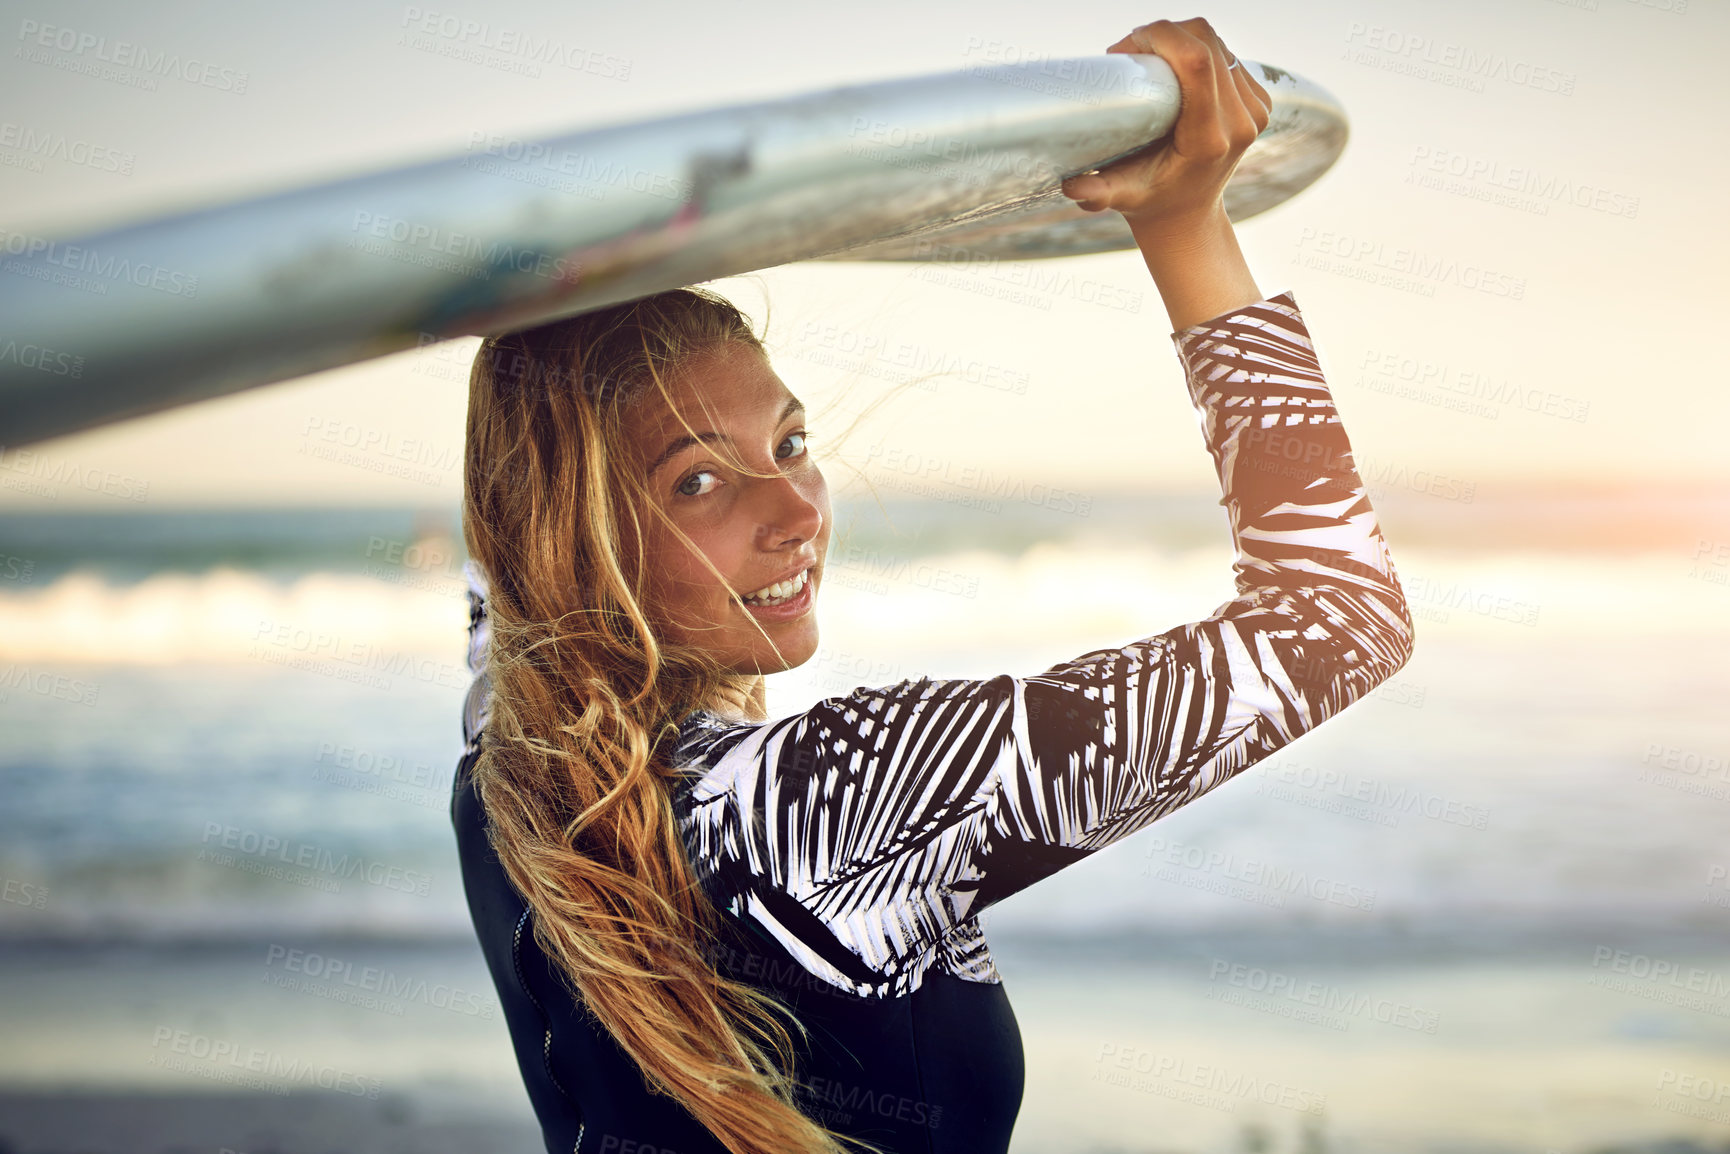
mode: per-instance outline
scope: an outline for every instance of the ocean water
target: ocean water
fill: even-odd
[[[1556,1150],[1712,1149],[1730,1140],[1730,555],[1730,502],[1719,496],[1537,495],[1490,506],[1377,498],[1419,631],[1416,656],[1396,678],[1284,751],[1158,824],[1006,901],[985,926],[1021,1017],[1029,1071],[1017,1151]],[[159,1031],[185,1029],[301,1053],[337,1053],[360,1074],[437,1101],[463,1097],[521,1123],[525,1105],[464,909],[447,810],[466,682],[460,548],[453,510],[243,511],[136,516],[0,515],[0,1034],[0,1091],[211,1089],[208,1072],[153,1063]],[[1014,674],[1205,616],[1232,595],[1224,513],[1210,497],[1103,500],[1086,519],[1040,509],[991,513],[932,503],[844,507],[822,594],[823,647],[809,665],[770,680],[772,712],[901,677]],[[287,965],[290,951],[403,973],[446,993],[382,1006]]]

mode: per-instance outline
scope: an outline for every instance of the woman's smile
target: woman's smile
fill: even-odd
[[[814,576],[815,564],[809,564],[790,578],[781,580],[742,596],[747,611],[760,622],[775,623],[797,619],[810,611],[814,602],[816,583]]]

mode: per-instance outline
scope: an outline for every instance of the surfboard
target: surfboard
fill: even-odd
[[[1039,259],[1131,248],[1135,241],[1118,213],[1086,214],[1060,193],[1060,179],[1105,165],[1167,134],[1178,115],[1179,85],[1158,56],[1113,54],[974,67],[964,71],[853,86],[527,140],[476,134],[462,154],[143,221],[71,238],[5,232],[0,258],[0,442],[21,445],[455,337],[507,330],[679,287],[804,260],[920,261],[961,252],[986,259]],[[1281,203],[1318,179],[1343,151],[1348,129],[1343,109],[1323,88],[1280,68],[1244,60],[1274,99],[1269,127],[1245,155],[1224,198],[1234,222]]]

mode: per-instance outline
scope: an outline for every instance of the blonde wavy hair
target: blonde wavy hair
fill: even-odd
[[[667,378],[687,357],[734,343],[764,351],[747,318],[727,300],[703,289],[681,289],[485,340],[471,372],[465,455],[464,530],[467,548],[489,577],[491,712],[474,775],[499,861],[533,910],[536,941],[657,1092],[671,1096],[735,1154],[828,1154],[875,1147],[829,1130],[797,1106],[791,1030],[803,1031],[789,1010],[762,991],[719,974],[708,957],[719,916],[700,888],[676,825],[662,745],[692,710],[737,697],[751,678],[722,668],[698,646],[675,644],[658,632],[646,602],[645,517],[657,516],[681,538],[647,488],[623,428],[626,411],[655,390],[672,405]]]

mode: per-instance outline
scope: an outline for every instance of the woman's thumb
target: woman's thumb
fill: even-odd
[[[1103,202],[1110,194],[1110,183],[1096,169],[1068,178],[1063,181],[1061,187],[1064,194],[1077,202],[1081,209],[1091,212],[1103,210],[1106,206]]]

